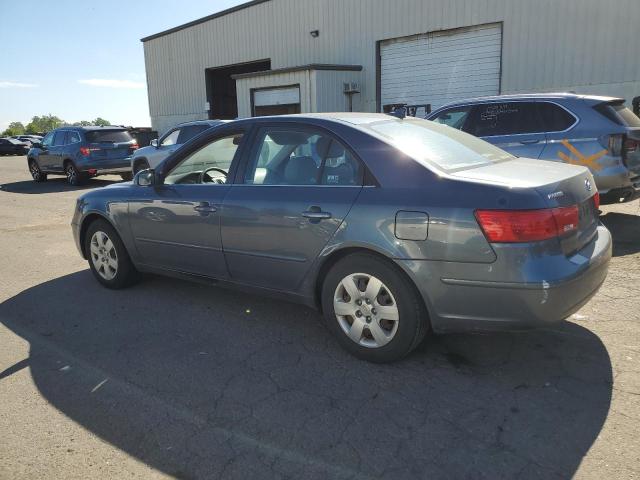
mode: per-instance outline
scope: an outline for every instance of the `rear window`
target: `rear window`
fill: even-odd
[[[456,170],[485,165],[515,158],[510,154],[476,137],[449,127],[425,120],[406,118],[402,120],[393,120],[378,122],[367,125],[368,129],[376,133],[378,137],[391,144],[417,161],[448,171]]]
[[[629,127],[640,127],[640,119],[629,108],[625,107],[623,103],[602,103],[592,107],[598,112],[616,124]]]
[[[124,130],[98,130],[94,131],[89,131],[85,133],[86,138],[89,143],[119,143],[130,142],[133,138],[128,131]]]

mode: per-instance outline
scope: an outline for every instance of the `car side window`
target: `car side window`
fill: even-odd
[[[452,127],[457,129],[462,130],[467,120],[472,109],[472,106],[465,106],[461,107],[457,107],[442,111],[435,117],[431,119],[432,121]]]
[[[161,141],[160,145],[163,146],[169,146],[177,144],[178,138],[180,134],[181,130],[182,129],[178,129],[174,130],[170,133]]]
[[[65,143],[66,131],[56,131],[54,137],[53,146],[61,146],[65,145]]]
[[[190,140],[196,136],[200,133],[209,128],[207,125],[189,125],[191,126],[182,127],[176,143],[179,144],[183,144]]]
[[[80,134],[76,131],[69,131],[68,134],[67,141],[69,144],[73,144],[81,142]]]
[[[504,103],[495,103],[481,104],[476,106],[473,112],[468,131],[467,132],[479,137],[509,135],[540,133],[545,132],[545,127],[543,122],[538,113],[535,102],[506,102]]]
[[[263,128],[260,133],[254,155],[245,174],[245,184],[263,185],[362,185],[363,171],[359,161],[339,142],[328,135],[310,130],[300,130],[284,128]]]
[[[227,176],[244,134],[233,134],[228,136],[216,139],[188,156],[172,169],[166,176],[164,182],[166,184],[186,184],[209,183],[218,184],[223,183],[227,183]]]
[[[46,134],[41,143],[44,146],[51,146],[53,141],[54,133],[56,132],[50,132]]]
[[[572,126],[577,120],[566,110],[558,105],[548,102],[538,102],[538,108],[547,132],[558,132],[566,130]]]

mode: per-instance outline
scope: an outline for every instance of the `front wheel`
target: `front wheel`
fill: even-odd
[[[85,239],[85,250],[91,270],[97,280],[106,287],[112,289],[120,289],[130,285],[138,279],[138,273],[133,264],[120,237],[114,228],[107,222],[103,220],[96,220],[88,228]]]
[[[384,363],[399,360],[408,354],[422,341],[428,330],[428,316],[422,300],[414,285],[399,269],[385,260],[369,254],[352,254],[341,260],[333,266],[325,278],[322,288],[322,303],[324,315],[329,328],[343,347],[357,357],[371,362]]]
[[[123,181],[131,181],[133,177],[132,173],[128,172],[130,173],[124,173],[120,174],[120,178],[121,177]]]
[[[65,173],[68,185],[77,186],[81,185],[86,181],[86,176],[77,170],[76,166],[72,162],[68,162],[65,166]]]
[[[43,182],[47,180],[47,176],[40,168],[36,160],[30,160],[29,163],[29,169],[33,179],[36,182]]]

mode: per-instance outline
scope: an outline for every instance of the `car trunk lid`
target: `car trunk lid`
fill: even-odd
[[[454,177],[500,185],[510,188],[533,188],[541,195],[548,209],[557,209],[565,207],[577,207],[578,221],[577,227],[560,233],[559,239],[563,250],[566,254],[571,254],[585,245],[595,235],[598,219],[598,212],[594,197],[597,191],[595,183],[591,174],[587,168],[562,163],[523,158],[515,159],[460,171],[453,173]]]

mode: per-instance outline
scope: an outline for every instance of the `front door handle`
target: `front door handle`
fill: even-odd
[[[322,211],[320,207],[316,206],[311,206],[307,211],[302,212],[302,216],[310,219],[311,220],[315,220],[328,219],[332,217],[332,213]]]
[[[520,142],[521,144],[525,145],[536,144],[540,142],[540,140],[538,139],[532,139],[530,140],[524,140]]]
[[[200,202],[195,206],[193,207],[195,211],[206,214],[216,212],[217,210],[218,209],[214,206],[210,205],[210,203],[205,201],[201,202]]]

